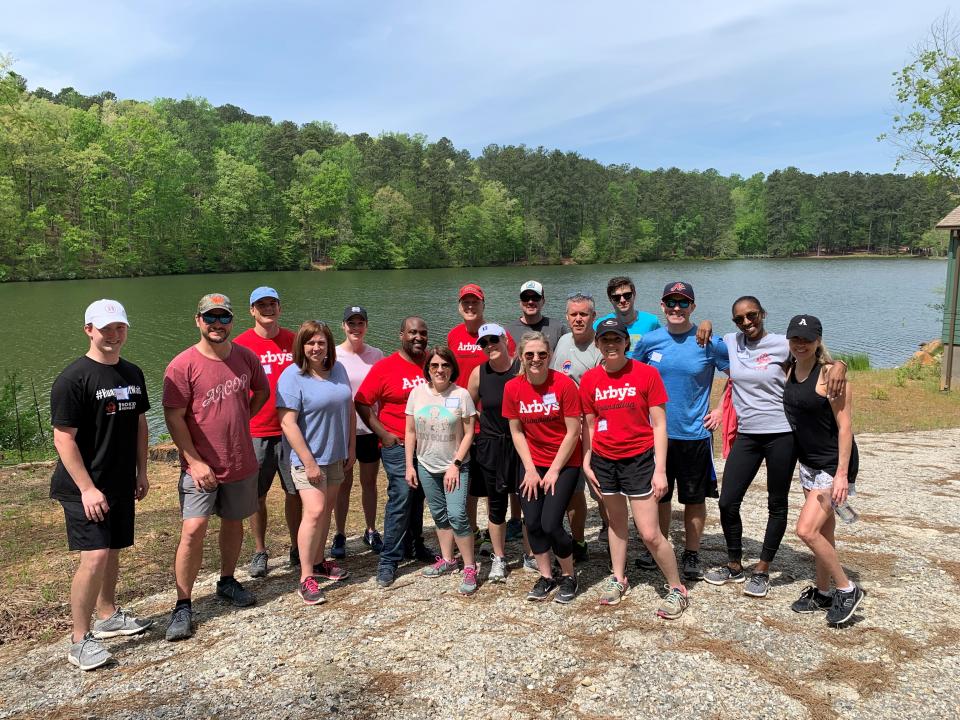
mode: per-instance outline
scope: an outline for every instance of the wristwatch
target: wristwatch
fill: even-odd
[[[462,467],[463,461],[457,458],[455,458],[453,462],[454,466],[458,468]]]

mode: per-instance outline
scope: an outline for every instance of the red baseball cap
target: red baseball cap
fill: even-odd
[[[485,299],[484,293],[478,284],[469,283],[460,288],[458,298],[461,299],[467,295],[475,295],[483,302]]]

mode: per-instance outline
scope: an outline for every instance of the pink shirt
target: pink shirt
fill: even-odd
[[[249,396],[251,391],[270,391],[270,386],[257,356],[246,348],[233,344],[230,355],[223,361],[207,358],[192,346],[175,357],[165,371],[163,382],[163,407],[186,408],[185,421],[196,451],[221,483],[237,481],[254,474],[258,469],[250,432]],[[189,470],[181,452],[181,469]]]
[[[362,382],[375,363],[384,358],[383,352],[378,348],[365,344],[363,351],[358,354],[345,349],[341,346],[337,346],[337,361],[341,363],[346,370],[354,396],[355,396]],[[358,414],[357,419],[357,435],[371,434],[371,430],[362,421]]]

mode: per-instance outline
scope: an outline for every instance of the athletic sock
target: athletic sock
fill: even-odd
[[[837,588],[837,591],[843,593],[848,593],[852,592],[856,588],[855,584],[851,582],[846,588]]]
[[[183,608],[192,609],[192,601],[189,597],[185,599],[177,600],[175,606],[175,611]]]
[[[233,580],[235,576],[231,575],[221,575],[220,577],[220,581],[221,583],[225,582],[229,580]]]

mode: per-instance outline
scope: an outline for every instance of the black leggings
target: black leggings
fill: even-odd
[[[768,518],[760,560],[770,563],[778,550],[787,526],[788,504],[788,495],[797,459],[792,432],[765,434],[738,434],[725,465],[719,501],[720,516],[730,561],[738,563],[742,560],[742,541],[743,529],[740,511],[742,500],[765,459],[767,470]]]
[[[573,552],[573,538],[565,529],[563,523],[568,506],[579,479],[581,467],[563,467],[560,472],[553,494],[544,494],[544,490],[538,489],[535,500],[528,500],[520,493],[520,500],[530,545],[535,554],[545,553],[552,549],[557,558],[568,558]],[[542,478],[549,468],[537,467],[537,471]]]

